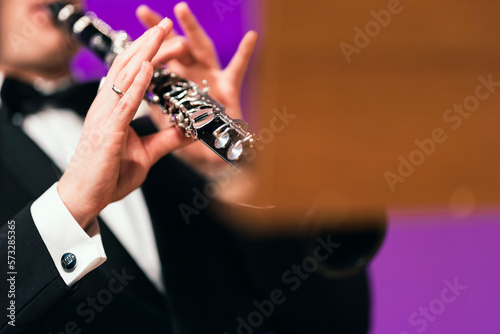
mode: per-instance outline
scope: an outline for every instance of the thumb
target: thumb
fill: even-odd
[[[144,148],[150,160],[151,166],[153,165],[160,159],[167,154],[177,149],[185,146],[194,141],[190,138],[187,138],[184,134],[184,130],[180,129],[176,127],[169,127],[154,134],[142,137],[141,140]]]

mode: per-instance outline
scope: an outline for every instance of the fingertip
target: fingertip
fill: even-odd
[[[174,13],[175,13],[177,17],[181,17],[191,12],[189,6],[186,2],[180,2],[174,6]]]
[[[136,16],[140,16],[140,15],[148,12],[151,11],[150,7],[145,4],[142,4],[137,7],[135,12],[136,14]]]
[[[151,68],[152,68],[152,66],[151,62],[150,62],[146,60],[142,62],[141,70],[147,71],[148,70]]]
[[[165,18],[161,21],[161,22],[155,25],[151,28],[148,30],[149,34],[148,39],[149,42],[155,44],[160,43],[165,39],[165,37],[170,31],[172,27],[172,23],[169,19]],[[160,48],[160,44],[156,45]]]
[[[258,33],[255,31],[253,30],[251,30],[247,32],[246,35],[250,37],[248,38],[251,38],[257,40],[258,38]]]
[[[182,1],[178,3],[174,6],[174,11],[177,10],[190,10],[188,3],[184,1]]]
[[[258,39],[258,34],[256,31],[250,30],[252,31],[248,31],[245,35],[244,38],[248,44],[249,43],[252,47],[252,48],[255,46]]]
[[[148,26],[147,17],[148,10],[149,8],[145,5],[141,5],[136,8],[135,15],[136,17],[144,27],[149,28]]]
[[[144,27],[146,28],[150,28],[157,24],[161,21],[162,17],[160,14],[154,11],[148,6],[143,4],[143,5],[138,6],[136,10],[136,16]]]
[[[239,51],[243,51],[247,52],[252,53],[255,48],[257,42],[258,36],[257,32],[253,31],[248,31],[244,36],[240,42]]]
[[[165,18],[161,20],[161,22],[157,25],[164,29],[166,33],[169,33],[173,26],[173,22],[168,18]]]

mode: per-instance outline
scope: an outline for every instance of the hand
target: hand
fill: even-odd
[[[169,69],[181,76],[195,82],[200,85],[204,78],[211,87],[210,95],[226,107],[226,113],[233,118],[241,118],[240,96],[242,82],[257,40],[257,34],[251,30],[244,36],[237,51],[226,68],[221,68],[215,49],[211,40],[200,25],[186,3],[182,2],[175,6],[174,11],[177,19],[185,34],[185,37],[177,35],[174,31],[167,35],[160,50],[153,60],[153,64],[167,64]],[[215,163],[223,161],[207,147],[200,142],[175,152],[192,164],[199,164],[204,162]],[[137,15],[140,21],[148,28],[160,22],[161,17],[143,4],[137,10]],[[169,119],[160,113],[152,113],[151,117],[161,129],[170,126]]]
[[[77,222],[85,229],[108,204],[124,197],[143,183],[151,166],[164,155],[190,142],[177,128],[169,128],[152,135],[140,138],[129,125],[137,110],[146,90],[150,83],[153,72],[152,59],[157,53],[166,35],[172,29],[172,22],[166,18],[156,27],[149,30],[115,59],[104,84],[89,110],[83,126],[83,131],[74,156],[58,184],[58,191],[61,199]],[[124,93],[121,97],[111,89],[113,84]]]

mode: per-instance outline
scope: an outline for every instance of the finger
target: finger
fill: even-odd
[[[129,61],[144,45],[153,30],[153,27],[145,32],[136,40],[132,43],[115,58],[108,72],[107,78],[115,78],[117,74]]]
[[[135,56],[140,53],[143,55],[148,52],[150,52],[150,46],[155,45],[159,43],[158,48],[161,43],[165,34],[169,32],[172,26],[172,22],[167,17],[161,21],[159,25],[150,29],[143,34],[140,38],[135,41],[120,54],[118,56],[114,61],[107,76],[105,83],[110,87],[115,81],[120,72],[126,67]],[[158,33],[162,36],[152,36]],[[163,32],[158,32],[158,29],[163,30]],[[143,59],[149,61],[152,59]],[[138,65],[140,66],[141,60]]]
[[[144,27],[148,29],[154,26],[159,24],[163,18],[158,12],[154,11],[149,7],[146,5],[140,5],[136,10],[136,16]],[[167,34],[166,38],[168,38],[172,37],[176,35],[176,33],[174,29],[172,29],[169,34]]]
[[[108,85],[111,84],[123,92],[126,92],[130,88],[142,66],[144,61],[151,61],[158,51],[163,41],[164,31],[162,27],[156,26],[152,30],[149,39],[141,50],[137,52],[122,70],[118,74],[113,80],[114,81],[109,80]],[[105,85],[103,88],[108,89]]]
[[[192,55],[187,44],[184,37],[176,36],[164,42],[162,46],[156,55],[153,59],[152,63],[155,67],[161,64],[165,64],[174,59],[178,61],[182,64],[187,66],[192,64],[195,60]]]
[[[158,13],[154,11],[149,7],[148,6],[143,4],[139,6],[136,10],[136,15],[137,17],[144,27],[148,29],[158,24],[159,24],[162,19],[162,16]]]
[[[121,99],[117,91],[113,91],[113,86],[124,94],[129,90],[132,83],[140,68],[142,61],[150,61],[153,55],[148,58],[145,49],[150,53],[156,53],[162,42],[161,31],[164,28],[152,28],[146,32],[128,48],[123,51],[114,61],[98,94],[93,104],[99,105],[99,108],[90,108],[86,121],[90,122],[91,119],[97,119],[97,122],[112,113],[114,109]],[[154,31],[160,31],[160,35],[148,40]],[[129,63],[135,58],[135,61],[131,64]],[[120,80],[116,79],[121,76]],[[103,112],[104,110],[109,112]]]
[[[256,32],[252,31],[248,31],[243,38],[239,45],[238,49],[228,65],[224,70],[228,76],[229,80],[235,83],[239,87],[241,84],[245,74],[248,67],[249,62],[255,48],[258,36]]]
[[[213,43],[199,23],[193,13],[192,13],[186,2],[181,2],[174,7],[174,13],[187,38],[192,53],[195,59],[202,61],[209,65],[218,67],[220,65],[214,50]]]
[[[118,131],[126,129],[133,118],[144,96],[146,90],[150,84],[153,73],[153,68],[150,62],[146,61],[143,61],[141,68],[128,91],[123,95],[116,106],[113,110],[109,121],[116,125]]]
[[[151,135],[145,136],[141,138],[143,146],[149,157],[151,164],[152,165],[158,161],[162,157],[176,149],[183,147],[193,142],[193,140],[185,136],[183,130],[179,128],[175,127],[170,127]]]

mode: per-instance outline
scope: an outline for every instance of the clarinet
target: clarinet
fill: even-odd
[[[255,153],[255,148],[258,142],[256,136],[248,131],[248,125],[245,121],[238,119],[233,119],[226,114],[223,106],[209,95],[209,88],[205,80],[203,89],[193,82],[182,78],[165,68],[158,68],[154,72],[151,84],[147,90],[144,98],[148,103],[158,105],[162,108],[162,112],[170,117],[172,123],[185,130],[185,135],[194,139],[198,139],[210,148],[225,161],[233,166],[237,166],[244,161],[250,161]],[[91,12],[84,13],[78,5],[63,3],[53,3],[48,5],[49,11],[58,25],[65,28],[110,67],[116,56],[132,43],[127,33],[123,31],[115,31],[107,24]]]

